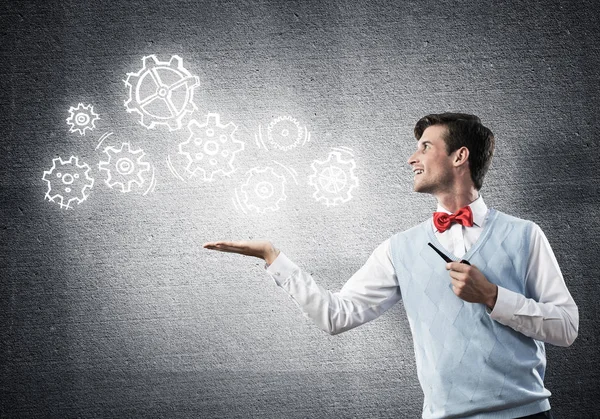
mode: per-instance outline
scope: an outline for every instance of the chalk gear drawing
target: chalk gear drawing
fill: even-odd
[[[356,165],[353,159],[345,160],[342,157],[342,153],[334,151],[329,153],[328,158],[322,161],[316,160],[312,163],[313,174],[309,178],[309,184],[313,186],[315,190],[313,197],[327,206],[334,206],[349,201],[352,197],[351,193],[354,188],[358,186],[358,179],[354,174],[354,170]]]
[[[281,150],[286,151],[298,146],[303,138],[303,134],[306,130],[300,126],[300,123],[294,118],[290,116],[282,116],[272,120],[267,128],[267,137],[270,144],[274,147]]]
[[[99,162],[99,167],[100,171],[105,171],[107,176],[105,183],[111,188],[119,188],[123,193],[131,191],[133,184],[137,184],[140,188],[145,181],[144,174],[150,171],[150,163],[145,160],[145,153],[140,149],[132,150],[129,143],[122,143],[119,149],[110,145],[103,150],[108,160]]]
[[[216,173],[227,176],[235,171],[234,162],[236,153],[244,150],[245,143],[234,138],[237,127],[232,121],[225,125],[220,122],[220,115],[215,113],[209,113],[205,122],[201,124],[195,120],[191,120],[188,125],[190,135],[187,140],[179,144],[179,153],[187,157],[188,163],[185,169],[188,174],[189,178],[201,176],[204,181],[213,181]]]
[[[74,132],[78,131],[81,135],[85,135],[85,132],[88,128],[91,132],[95,127],[95,121],[101,118],[94,111],[92,104],[86,106],[82,103],[79,103],[77,107],[70,107],[69,112],[70,116],[65,120],[70,127],[69,132]]]
[[[50,170],[44,172],[42,179],[47,182],[48,188],[44,198],[59,204],[62,209],[73,209],[73,204],[80,204],[87,199],[90,190],[94,183],[94,179],[89,176],[90,166],[85,163],[79,163],[78,157],[71,156],[69,160],[64,160],[60,157],[53,159],[53,164]]]
[[[240,189],[242,196],[242,202],[249,210],[253,210],[259,213],[269,211],[277,211],[279,208],[279,203],[286,200],[285,189],[286,180],[284,176],[278,174],[269,166],[264,168],[254,168],[249,171],[245,183],[241,185]]]
[[[183,66],[183,59],[174,54],[169,61],[159,61],[155,55],[142,57],[143,67],[136,73],[128,73],[128,78],[124,81],[129,90],[129,98],[124,103],[128,113],[136,112],[140,114],[140,124],[148,129],[152,129],[159,125],[167,125],[171,131],[182,128],[182,120],[186,114],[190,114],[197,108],[193,101],[194,88],[199,85],[199,78],[190,74]]]

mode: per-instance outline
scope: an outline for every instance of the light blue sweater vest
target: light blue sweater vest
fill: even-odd
[[[418,377],[424,393],[423,418],[514,418],[548,410],[550,393],[543,383],[546,362],[544,344],[520,333],[491,319],[484,305],[465,302],[453,294],[450,278],[443,259],[426,244],[430,242],[452,259],[458,261],[456,257],[445,250],[436,238],[430,219],[391,238],[391,256],[400,286],[403,301],[412,332]],[[528,296],[525,281],[532,223],[490,209],[480,238],[463,257],[480,270],[489,281],[512,291]]]

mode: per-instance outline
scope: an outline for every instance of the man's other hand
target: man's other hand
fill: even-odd
[[[208,242],[203,244],[203,248],[225,252],[236,253],[244,255],[256,257],[265,260],[268,265],[272,264],[279,254],[281,252],[274,247],[270,241],[262,240],[253,240],[249,241],[224,241]]]
[[[488,281],[481,271],[474,266],[457,262],[446,263],[446,268],[449,272],[451,278],[453,291],[458,297],[468,302],[475,303],[481,303],[493,310],[496,302],[498,289],[496,285]]]

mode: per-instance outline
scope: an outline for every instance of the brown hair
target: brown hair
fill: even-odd
[[[440,114],[430,114],[420,119],[416,124],[414,130],[414,135],[418,141],[427,127],[435,125],[443,125],[447,127],[447,134],[445,140],[447,153],[449,154],[464,146],[469,150],[468,162],[472,179],[477,190],[481,189],[484,177],[490,166],[494,150],[495,140],[492,131],[483,125],[478,117],[474,115],[461,113],[444,113]]]

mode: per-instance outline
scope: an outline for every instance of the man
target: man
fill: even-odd
[[[479,193],[485,175],[491,163],[495,141],[492,132],[474,115],[452,113],[427,115],[416,123],[417,151],[407,160],[414,173],[414,191],[431,194],[437,199],[438,207],[432,218],[387,240],[376,249],[362,268],[336,293],[325,290],[268,241],[216,242],[204,244],[206,248],[258,257],[266,260],[268,272],[275,280],[321,328],[331,334],[340,333],[375,319],[402,298],[412,331],[418,375],[424,394],[423,418],[467,417],[472,418],[552,418],[548,398],[550,394],[543,383],[546,361],[543,342],[569,347],[578,334],[578,310],[565,284],[557,262],[545,236],[537,225],[488,208]],[[447,264],[433,247],[451,261]]]

